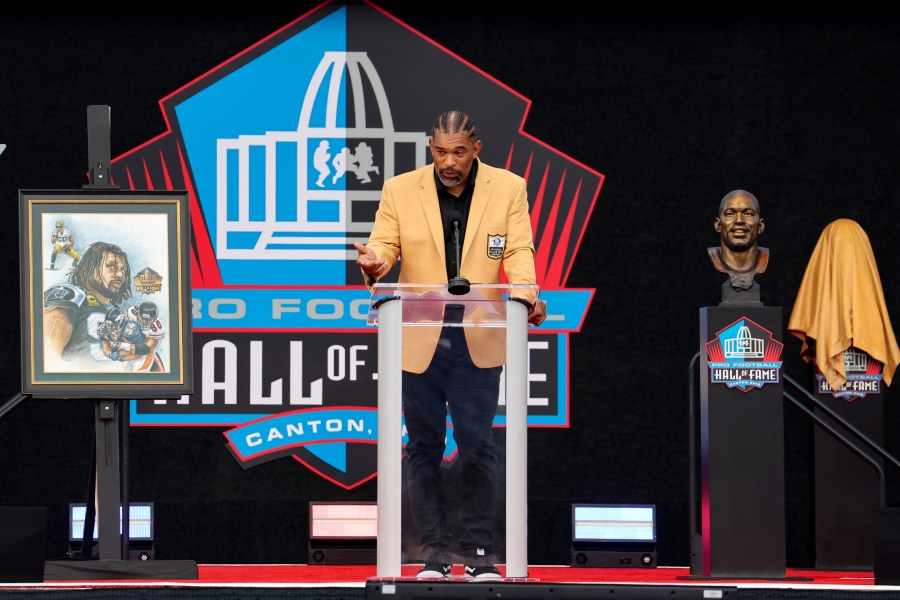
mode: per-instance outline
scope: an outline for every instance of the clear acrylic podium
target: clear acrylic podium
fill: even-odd
[[[377,546],[376,557],[378,578],[400,577],[402,557],[402,376],[404,352],[417,352],[419,346],[427,347],[439,338],[443,327],[475,328],[466,332],[471,355],[505,348],[506,452],[506,578],[527,577],[527,322],[528,308],[537,299],[539,291],[536,285],[492,284],[472,284],[467,295],[452,295],[445,284],[379,284],[373,288],[368,318],[369,325],[378,325],[378,353]]]

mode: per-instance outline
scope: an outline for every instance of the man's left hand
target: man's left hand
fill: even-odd
[[[541,325],[546,318],[547,315],[546,310],[546,301],[539,299],[537,299],[531,311],[528,316],[528,323],[537,326]]]

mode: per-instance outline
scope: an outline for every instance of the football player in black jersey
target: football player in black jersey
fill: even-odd
[[[91,341],[96,342],[97,328],[105,319],[109,308],[118,307],[131,296],[131,273],[127,254],[119,246],[105,242],[95,242],[84,252],[78,264],[69,274],[68,283],[55,284],[46,290],[43,297],[44,307],[43,326],[45,370],[64,370],[68,367],[80,371],[90,367],[90,362],[71,362],[90,360],[88,348]]]

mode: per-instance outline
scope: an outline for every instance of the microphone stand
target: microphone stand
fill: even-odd
[[[459,220],[454,219],[453,224],[454,232],[453,232],[456,260],[456,265],[457,275],[448,282],[448,291],[454,295],[464,295],[469,293],[470,289],[470,285],[469,281],[460,275],[460,270],[461,266],[460,261],[459,224]]]

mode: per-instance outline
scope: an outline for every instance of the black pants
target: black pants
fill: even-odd
[[[498,483],[498,463],[492,428],[498,402],[501,367],[480,369],[471,362],[462,327],[444,327],[433,360],[423,374],[403,372],[402,389],[404,417],[408,435],[407,450],[407,480],[412,518],[421,535],[421,541],[425,562],[450,563],[449,554],[451,534],[448,530],[441,467],[444,452],[448,410],[451,419],[452,433],[457,445],[459,466],[461,470],[462,502],[459,508],[459,547],[469,565],[493,564],[494,522]]]

